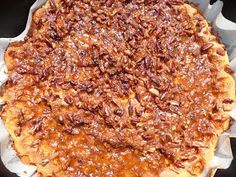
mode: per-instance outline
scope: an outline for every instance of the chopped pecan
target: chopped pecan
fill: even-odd
[[[115,109],[114,112],[115,115],[122,116],[123,115],[123,111],[120,109]]]
[[[218,55],[223,56],[225,55],[225,50],[223,48],[219,47],[219,49],[218,47],[216,51]]]
[[[214,44],[212,43],[206,43],[208,44],[204,44],[201,48],[202,51],[205,51],[213,47]]]

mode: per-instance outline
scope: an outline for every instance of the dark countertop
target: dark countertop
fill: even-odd
[[[2,1],[0,4],[0,37],[13,37],[18,35],[24,30],[28,14],[29,8],[32,5],[35,0],[11,0],[9,1]],[[223,13],[225,17],[231,20],[236,22],[236,1],[234,0],[224,0],[225,4],[224,3]],[[236,175],[236,159],[234,159],[229,169],[225,170],[218,170],[216,175],[214,176],[217,177],[235,177]],[[9,172],[4,166],[0,159],[0,177],[17,177],[17,176]],[[231,144],[234,156],[236,157],[236,139],[231,139]],[[211,0],[214,1],[216,0]]]

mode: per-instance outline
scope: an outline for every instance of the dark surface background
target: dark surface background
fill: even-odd
[[[29,9],[31,5],[36,1],[34,0],[1,0],[0,5],[0,37],[14,37],[18,35],[23,31],[25,27]],[[232,163],[229,169],[225,170],[218,170],[216,176],[214,177],[236,177],[236,139],[231,139],[231,142],[232,148],[235,158]],[[226,18],[231,20],[232,21],[236,22],[236,1],[234,0],[224,0],[224,3],[223,14]],[[17,177],[17,176],[9,172],[4,166],[0,159],[0,177]],[[213,3],[216,0],[212,0]]]

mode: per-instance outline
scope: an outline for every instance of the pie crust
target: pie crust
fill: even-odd
[[[235,100],[235,83],[232,72],[229,68],[229,60],[224,46],[212,28],[194,5],[180,0],[80,0],[76,1],[68,0],[50,0],[41,8],[34,13],[30,31],[23,41],[11,43],[5,52],[5,60],[8,71],[8,79],[1,92],[1,97],[5,104],[0,115],[13,141],[13,145],[18,155],[24,163],[35,165],[39,176],[78,177],[87,176],[110,177],[181,177],[198,176],[209,164],[213,156],[219,135],[229,127],[230,121],[229,112],[232,108]]]

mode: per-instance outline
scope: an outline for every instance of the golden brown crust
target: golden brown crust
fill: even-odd
[[[228,68],[228,57],[223,46],[211,32],[211,28],[203,17],[195,8],[178,0],[168,0],[161,2],[145,1],[146,14],[142,14],[146,21],[150,20],[147,12],[153,13],[151,18],[156,18],[159,23],[155,26],[153,34],[147,34],[148,25],[143,29],[144,35],[139,31],[133,48],[127,45],[130,42],[118,42],[120,37],[118,32],[114,37],[109,29],[118,30],[115,25],[102,23],[101,18],[107,19],[103,15],[103,6],[113,10],[104,13],[113,14],[117,10],[124,16],[131,10],[135,14],[140,14],[141,10],[135,7],[144,8],[144,4],[135,3],[131,6],[129,1],[120,2],[112,1],[95,5],[95,1],[86,1],[74,3],[70,1],[64,4],[58,1],[48,1],[44,7],[36,11],[33,17],[32,31],[23,42],[11,44],[6,51],[5,60],[9,74],[9,78],[4,89],[2,98],[6,103],[2,112],[1,116],[14,142],[14,146],[23,162],[36,165],[39,173],[43,176],[69,176],[73,175],[84,176],[91,174],[99,176],[138,176],[183,177],[199,175],[212,159],[218,137],[222,132],[228,128],[230,119],[229,112],[232,108],[235,97],[235,82]],[[86,54],[92,46],[92,52],[98,51],[98,55],[105,56],[107,51],[110,60],[125,57],[132,60],[126,71],[132,67],[131,62],[135,61],[138,69],[127,73],[128,77],[120,77],[121,71],[116,71],[118,76],[109,68],[97,66],[97,61],[92,60],[95,64],[91,64],[90,58]],[[103,36],[99,36],[90,25],[85,26],[78,21],[69,27],[69,23],[63,24],[69,19],[77,20],[76,15],[81,21],[90,19],[91,12],[100,24],[99,28],[103,30]],[[98,77],[92,84],[97,84],[101,78],[97,75],[102,75],[102,79],[109,77],[94,88],[88,84],[82,84],[75,88],[76,82],[85,80],[90,77]],[[166,84],[161,85],[160,78],[173,81],[173,89],[180,89],[179,93],[163,88]],[[172,28],[164,24],[169,20],[176,23],[176,14],[181,22]],[[153,74],[150,68],[161,60],[162,73],[155,69]],[[133,26],[129,31],[140,29],[136,26],[137,18],[132,16],[130,21]],[[170,36],[163,34],[162,28],[175,32],[177,36]],[[105,108],[113,109],[114,119],[108,119],[107,112]],[[123,60],[118,62],[115,69],[119,69],[120,65],[125,69],[126,65]],[[53,71],[65,65],[65,69],[54,75]],[[156,45],[162,49],[153,55],[152,50]],[[106,91],[106,98],[101,96],[98,87]],[[152,124],[154,120],[167,122],[158,124],[158,128]],[[160,99],[169,93],[175,96],[169,96],[166,102]],[[173,136],[183,136],[177,142],[173,142]],[[101,111],[97,108],[85,106],[97,106],[96,104],[104,106]],[[90,4],[93,3],[95,9],[86,11]],[[122,20],[119,21],[122,35],[124,34]],[[184,20],[192,25],[185,29]],[[69,81],[73,88],[69,87],[65,84],[65,80]],[[181,132],[177,132],[177,124],[181,125]],[[169,37],[175,38],[172,43],[168,43]],[[59,19],[68,13],[66,20]],[[150,131],[154,129],[158,129],[154,135]],[[191,104],[193,109],[185,112]],[[177,47],[174,40],[180,39]],[[167,134],[166,129],[171,129],[171,134]],[[125,86],[124,90],[119,90],[119,86]],[[109,105],[115,103],[119,109]],[[115,16],[107,21],[117,20]],[[71,12],[79,13],[70,17]],[[132,80],[131,86],[125,85]],[[152,12],[152,8],[156,8],[156,13]],[[158,115],[158,119],[154,118],[154,113]],[[63,78],[57,76],[64,73]],[[115,81],[123,81],[123,85]],[[149,103],[153,103],[153,107],[149,107]],[[120,8],[126,8],[124,13]],[[167,108],[161,105],[167,103]],[[158,43],[153,47],[152,42]],[[112,83],[107,87],[106,82]],[[144,76],[138,73],[145,72]],[[43,60],[43,65],[38,67]],[[199,92],[196,97],[194,92]],[[136,53],[132,53],[135,47]],[[177,62],[169,62],[164,59]],[[146,91],[146,85],[150,86]],[[169,113],[163,116],[163,112]],[[187,97],[192,94],[193,98]],[[162,125],[165,129],[160,130]],[[73,10],[73,6],[78,8]],[[67,25],[65,30],[63,25]],[[67,60],[71,60],[64,65]]]

